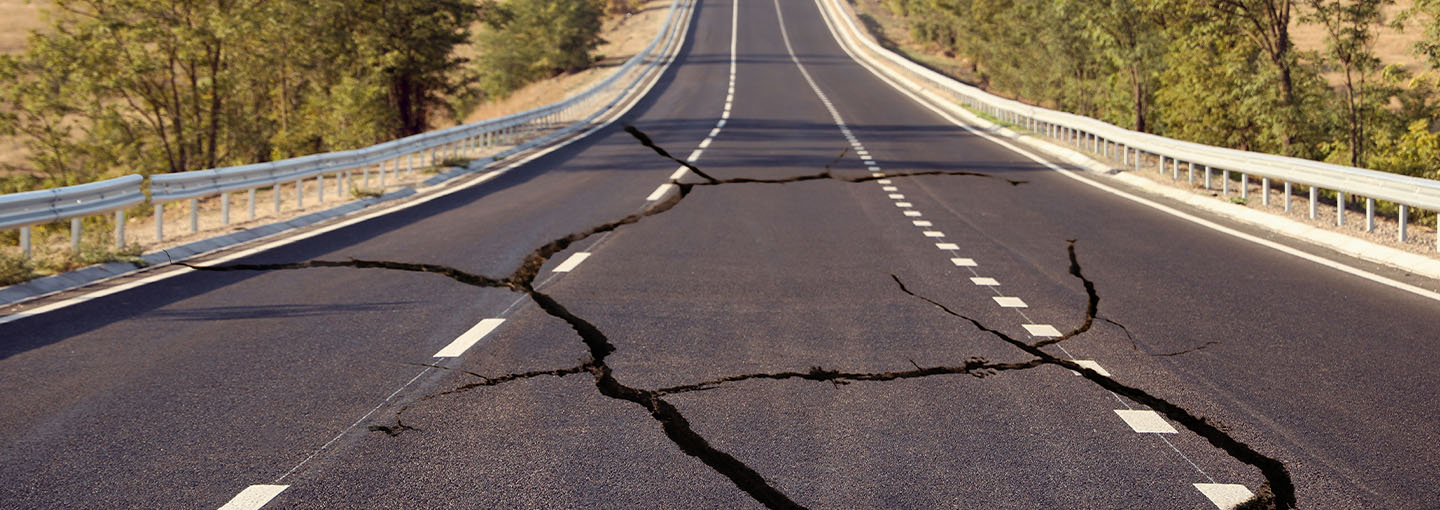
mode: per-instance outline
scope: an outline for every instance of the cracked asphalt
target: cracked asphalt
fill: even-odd
[[[8,412],[0,417],[0,507],[218,507],[254,483],[287,485],[265,508],[564,507],[1215,508],[1192,484],[1217,483],[1273,488],[1276,504],[1309,508],[1425,508],[1440,496],[1430,466],[1439,465],[1434,332],[1440,329],[1438,304],[1287,257],[1095,191],[951,125],[899,95],[849,60],[830,37],[812,2],[747,0],[738,5],[737,74],[733,116],[676,189],[653,204],[643,200],[714,126],[727,95],[732,2],[701,2],[678,61],[624,122],[465,192],[215,267],[0,326],[0,382]],[[881,192],[884,178],[1008,295],[1024,297],[1024,316],[1065,331],[1058,338],[1031,337],[1014,310],[1002,308]],[[784,48],[777,8],[797,56],[886,176],[868,172]],[[1115,415],[1118,409],[1154,409],[1180,430],[1174,434],[1136,433]],[[506,320],[458,358],[433,356],[482,319]],[[579,250],[592,255],[570,273],[553,270]],[[1071,358],[1098,361],[1108,376]]]

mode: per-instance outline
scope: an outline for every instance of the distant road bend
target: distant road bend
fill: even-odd
[[[469,189],[224,263],[193,262],[190,272],[1,325],[0,508],[431,508],[435,507],[812,508],[1226,508],[1261,493],[1282,508],[1428,508],[1440,499],[1434,466],[1440,465],[1440,346],[1440,303],[1294,257],[1100,190],[952,122],[888,85],[838,45],[817,0],[700,0],[677,58],[650,93],[619,122]]]

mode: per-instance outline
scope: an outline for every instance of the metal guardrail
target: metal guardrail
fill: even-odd
[[[30,249],[30,226],[67,219],[71,219],[71,234],[72,250],[78,251],[82,231],[81,226],[82,218],[114,211],[116,215],[116,238],[118,244],[123,244],[125,208],[144,202],[145,198],[140,186],[143,180],[140,175],[129,175],[121,177],[87,184],[11,194],[0,197],[0,229],[21,228],[20,240],[22,252],[28,256]]]
[[[664,55],[678,43],[668,34],[677,33],[677,15],[688,0],[673,0],[661,29],[644,49],[630,58],[607,78],[564,100],[519,113],[420,134],[359,149],[306,156],[271,162],[152,176],[149,180],[150,201],[154,206],[156,240],[164,240],[164,205],[189,199],[191,232],[198,231],[198,199],[220,195],[222,223],[230,224],[230,192],[247,191],[250,220],[255,218],[255,191],[260,188],[273,188],[275,212],[281,211],[281,186],[294,182],[296,208],[304,208],[304,180],[316,179],[315,199],[323,203],[326,195],[325,176],[333,176],[335,195],[342,196],[353,173],[361,175],[368,188],[373,167],[383,190],[387,176],[451,158],[503,146],[511,147],[491,157],[498,160],[584,128],[620,102],[659,61],[654,50],[665,41]],[[72,219],[72,249],[78,250],[80,218],[117,209],[116,245],[124,245],[123,209],[145,201],[140,174],[103,182],[0,196],[0,229],[20,228],[22,253],[30,255],[30,226],[66,219]],[[104,208],[92,196],[103,187]],[[76,199],[95,207],[66,205]]]
[[[838,21],[842,38],[864,58],[880,58],[902,71],[893,75],[918,90],[931,93],[996,118],[1110,157],[1119,156],[1123,163],[1138,170],[1146,155],[1158,162],[1159,171],[1172,170],[1174,178],[1178,179],[1182,162],[1191,183],[1195,182],[1196,168],[1203,169],[1206,189],[1210,188],[1212,171],[1221,173],[1222,191],[1228,196],[1231,172],[1240,174],[1240,198],[1248,200],[1248,185],[1251,175],[1261,177],[1264,204],[1269,205],[1271,180],[1282,182],[1285,210],[1290,210],[1292,185],[1309,186],[1309,217],[1316,219],[1319,189],[1336,191],[1337,224],[1344,225],[1346,195],[1366,198],[1366,231],[1373,231],[1376,199],[1399,205],[1398,237],[1402,243],[1407,237],[1406,227],[1411,207],[1440,212],[1440,181],[1283,156],[1210,146],[1126,129],[1091,118],[1034,106],[999,97],[940,74],[894,53],[866,37],[837,0],[816,0],[829,5],[828,16]]]

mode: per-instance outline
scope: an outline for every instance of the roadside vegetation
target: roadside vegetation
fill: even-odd
[[[1035,104],[1097,118],[1131,129],[1219,146],[1287,155],[1440,180],[1440,5],[1440,0],[1414,0],[1399,6],[1390,0],[881,0],[881,5],[904,22],[910,37],[952,64],[947,71],[991,92]],[[1404,31],[1414,64],[1381,61],[1375,52],[1379,33]],[[1296,46],[1292,31],[1323,34],[1323,42],[1310,49]]]
[[[172,0],[47,0],[25,5],[41,12],[37,19],[28,11],[4,28],[10,45],[0,49],[0,146],[22,156],[0,158],[0,194],[91,182],[130,173],[159,174],[246,164],[362,147],[458,123],[478,107],[503,98],[526,84],[588,67],[596,61],[603,20],[632,13],[640,0],[401,0],[377,2],[334,0],[223,0],[209,3]],[[50,274],[75,264],[125,258],[127,253],[87,253],[65,255],[37,253],[31,262],[0,260],[0,274]],[[68,235],[68,222],[34,227],[36,240]],[[17,232],[0,232],[0,245],[16,247]],[[126,211],[132,218],[152,215],[149,206]]]

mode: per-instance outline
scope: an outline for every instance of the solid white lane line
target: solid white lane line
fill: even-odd
[[[912,210],[906,210],[905,212],[904,210],[904,215],[908,217],[918,217],[922,216],[922,213],[918,211]]]
[[[1061,332],[1056,329],[1053,325],[1047,324],[1023,324],[1024,329],[1032,336],[1041,338],[1058,337],[1062,336]]]
[[[999,306],[1007,308],[1027,308],[1028,306],[1021,298],[1008,296],[997,296],[992,298]]]
[[[669,179],[673,181],[677,181],[685,176],[688,172],[688,168],[684,167],[679,167],[676,171],[672,173]]]
[[[1172,434],[1179,432],[1157,413],[1151,410],[1113,410],[1118,415],[1137,433],[1159,433]]]
[[[1097,362],[1093,360],[1075,360],[1073,362],[1082,367],[1087,368],[1103,376],[1108,376],[1112,375]],[[1077,371],[1074,375],[1080,375]],[[1060,336],[1058,333],[1054,336]]]
[[[924,231],[923,234],[925,237],[934,238],[938,238],[945,237],[944,233],[939,231]]]
[[[972,277],[970,279],[974,285],[981,286],[1000,286],[999,282],[995,279],[990,277]]]
[[[950,258],[951,262],[955,265],[961,267],[974,267],[978,265],[973,259],[969,258]],[[947,244],[951,247],[948,249],[958,249],[957,245],[951,244]],[[942,247],[943,250],[947,248]]]
[[[902,208],[908,208],[913,207],[913,204],[909,202],[895,202],[895,206]]]
[[[676,186],[669,183],[665,183],[658,186],[646,199],[648,201],[657,201],[667,193]]]
[[[913,220],[912,223],[914,226],[921,227],[932,227],[932,222],[925,220]]]
[[[568,272],[572,271],[592,254],[588,252],[577,252],[572,255],[552,271],[557,272]]]
[[[262,485],[251,485],[235,496],[219,510],[255,510],[262,507],[288,487],[290,485],[275,485],[266,484]]]
[[[1235,484],[1205,483],[1194,483],[1194,487],[1198,490],[1220,509],[1229,510],[1253,498],[1253,493],[1243,485]]]
[[[458,337],[443,349],[436,353],[433,357],[458,357],[484,337],[496,329],[506,319],[498,318],[488,318],[481,321]]]

